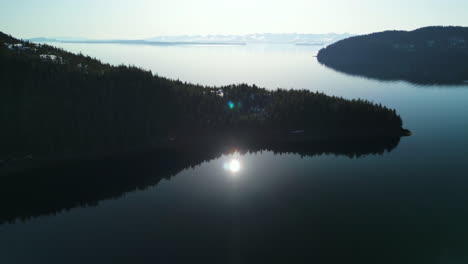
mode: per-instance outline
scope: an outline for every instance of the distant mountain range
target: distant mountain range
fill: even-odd
[[[326,44],[332,43],[352,36],[351,34],[339,34],[335,33],[323,34],[307,34],[287,33],[281,34],[264,33],[260,34],[236,35],[210,35],[204,36],[200,35],[196,36],[169,36],[155,37],[146,40],[153,41],[184,42],[213,42],[236,43],[243,43],[252,44],[256,43],[269,44]]]
[[[55,42],[68,43],[105,43],[128,44],[161,45],[235,45],[258,44],[284,44],[307,45],[318,45],[323,46],[353,36],[353,35],[345,33],[343,34],[332,33],[324,34],[306,34],[288,33],[282,34],[264,33],[262,34],[234,35],[191,35],[169,36],[162,36],[143,39],[126,40],[124,39],[102,40],[98,40],[79,38],[47,38],[41,37],[28,39],[29,41],[43,43],[51,43]]]
[[[47,38],[33,38],[27,40],[37,43],[74,43],[97,44],[121,44],[144,45],[246,45],[246,43],[236,42],[196,42],[192,41],[192,42],[187,41],[183,42],[156,41],[144,40],[123,40],[119,39],[113,40],[67,40]]]

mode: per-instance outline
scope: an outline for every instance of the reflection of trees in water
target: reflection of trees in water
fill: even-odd
[[[331,63],[319,60],[320,63],[338,72],[354,76],[363,77],[371,79],[376,79],[382,81],[404,81],[418,85],[445,85],[458,86],[467,85],[468,75],[462,76],[456,71],[446,68],[438,66],[436,67],[423,64],[418,64],[412,65],[405,63],[384,63],[375,65],[373,64],[365,64],[359,65],[342,63],[344,64],[335,63]]]
[[[186,263],[190,261],[209,263],[223,263],[232,256],[227,252],[234,252],[241,263],[310,263],[311,258],[318,263],[465,263],[468,232],[466,225],[468,215],[466,186],[468,181],[462,172],[457,176],[446,174],[438,175],[448,168],[432,171],[426,169],[423,174],[411,164],[402,162],[385,166],[370,167],[343,175],[326,174],[313,179],[313,184],[303,184],[311,181],[304,181],[281,187],[281,192],[276,195],[259,196],[241,209],[225,214],[210,207],[187,215],[185,211],[191,204],[179,210],[185,213],[170,215],[176,217],[181,215],[196,218],[185,221],[173,221],[164,225],[165,233],[154,235],[151,230],[162,231],[152,226],[141,226],[138,231],[148,229],[148,234],[141,234],[145,244],[137,244],[144,249],[151,242],[151,252],[144,250],[138,252],[142,258],[151,259],[156,255],[170,263]],[[53,214],[79,206],[95,206],[100,200],[117,198],[128,192],[144,189],[155,185],[164,178],[169,179],[181,171],[235,150],[242,153],[266,150],[278,153],[293,153],[305,156],[332,154],[356,157],[363,155],[376,155],[395,149],[400,139],[370,141],[303,143],[304,142],[274,144],[265,142],[256,143],[227,141],[220,145],[217,140],[183,144],[170,150],[122,159],[65,162],[26,172],[7,175],[2,179],[0,194],[2,210],[0,216],[2,221]],[[229,240],[231,232],[236,232],[237,244]],[[190,229],[179,228],[187,222],[193,223]],[[125,234],[120,233],[114,239],[125,240]],[[191,231],[196,229],[202,236],[194,236]]]
[[[350,157],[359,157],[363,155],[374,155],[393,150],[399,143],[400,138],[391,138],[361,141],[325,141],[305,143],[301,141],[295,141],[276,143],[262,142],[257,139],[250,142],[231,141],[212,138],[206,141],[192,142],[177,142],[177,145],[162,151],[129,157],[100,160],[79,160],[50,163],[35,168],[7,171],[8,167],[4,166],[0,194],[1,207],[0,216],[0,222],[11,221],[43,215],[54,214],[77,207],[94,206],[101,200],[117,198],[128,192],[140,190],[156,185],[163,179],[169,179],[183,170],[217,158],[224,154],[228,154],[236,151],[242,154],[249,152],[257,152],[263,150],[278,153],[291,153],[303,156],[312,156],[326,154],[344,155]]]

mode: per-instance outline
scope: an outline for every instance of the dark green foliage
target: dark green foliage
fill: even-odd
[[[317,57],[320,62],[335,69],[348,73],[386,80],[406,80],[411,82],[424,84],[435,83],[462,83],[468,79],[468,27],[428,27],[412,31],[389,31],[348,38],[331,45],[321,50]]]
[[[1,156],[17,156],[31,154],[41,156],[54,155],[54,156],[99,154],[109,154],[161,146],[171,139],[191,136],[195,141],[198,136],[214,133],[269,135],[287,133],[291,130],[306,130],[308,135],[320,138],[364,135],[368,136],[401,135],[402,120],[393,110],[361,100],[351,101],[307,91],[289,91],[283,90],[271,91],[243,84],[223,87],[205,87],[162,78],[136,67],[108,65],[86,56],[73,54],[47,45],[38,45],[13,39],[5,35],[0,35],[0,120],[2,127],[0,132]],[[229,101],[234,104],[233,110],[228,107]],[[11,46],[18,43],[22,46]]]

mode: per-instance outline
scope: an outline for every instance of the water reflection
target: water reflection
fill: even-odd
[[[460,69],[453,69],[440,67],[434,67],[434,65],[422,64],[408,64],[383,63],[374,65],[358,65],[351,63],[334,63],[318,60],[321,64],[338,72],[353,76],[364,77],[370,79],[374,79],[385,82],[405,81],[418,86],[425,86],[438,87],[439,85],[458,86],[468,87],[468,81],[465,73],[460,74]]]
[[[241,164],[238,158],[233,158],[228,161],[224,163],[224,169],[227,171],[232,172],[230,173],[235,174],[239,172],[241,168]]]
[[[399,144],[400,138],[382,138],[356,141],[282,142],[242,141],[211,138],[207,141],[201,141],[182,144],[174,142],[175,146],[166,150],[128,157],[102,160],[79,160],[42,164],[38,167],[33,164],[26,164],[32,168],[22,165],[1,167],[0,202],[0,223],[10,222],[19,219],[25,220],[36,216],[52,214],[78,207],[97,205],[102,200],[119,198],[126,193],[144,189],[157,184],[163,179],[169,179],[184,170],[233,152],[233,148],[239,151],[227,159],[224,168],[232,175],[238,174],[243,168],[241,154],[263,151],[269,151],[276,154],[289,153],[305,156],[314,156],[326,154],[342,155],[352,158],[368,155],[381,155],[394,149]]]

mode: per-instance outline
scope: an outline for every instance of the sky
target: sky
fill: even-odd
[[[468,26],[468,0],[13,0],[0,0],[0,31],[22,38],[41,37],[80,37],[98,39],[137,39],[157,36],[227,34],[276,33],[344,33],[361,34],[393,29],[408,30],[431,25],[449,25]]]

